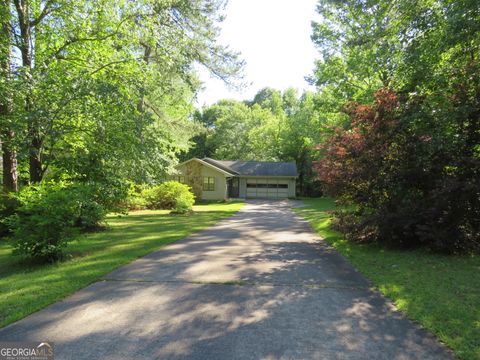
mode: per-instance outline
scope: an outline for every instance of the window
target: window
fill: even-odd
[[[215,191],[215,178],[213,177],[204,177],[203,180],[203,190],[206,191]]]
[[[175,176],[174,175],[173,180],[181,183],[185,183],[185,177],[183,176]]]

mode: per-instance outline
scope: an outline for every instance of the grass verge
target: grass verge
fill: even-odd
[[[364,245],[347,242],[340,233],[334,231],[330,228],[331,218],[331,211],[336,209],[332,198],[304,199],[305,207],[296,209],[297,213],[307,219],[316,232],[343,255],[361,272],[374,283],[383,294],[391,299],[399,309],[405,312],[409,318],[417,322],[433,333],[453,350],[458,358],[467,360],[480,359],[480,256],[446,256],[418,250],[406,251],[387,249],[372,245]]]
[[[23,262],[17,257],[11,254],[12,248],[6,241],[0,242],[0,327],[22,318],[88,285],[114,269],[144,255],[214,224],[220,220],[231,216],[241,208],[243,203],[235,202],[233,203],[201,205],[194,206],[194,213],[188,216],[176,215],[169,215],[167,211],[143,211],[133,212],[127,216],[111,216],[107,218],[108,230],[101,232],[83,235],[69,244],[67,248],[70,260],[48,265],[36,265]]]

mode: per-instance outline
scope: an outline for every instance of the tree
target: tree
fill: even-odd
[[[327,21],[315,25],[313,38],[321,48],[323,57],[318,63],[314,78],[319,88],[319,98],[336,99],[338,108],[348,103],[345,112],[349,118],[337,117],[335,129],[328,140],[319,146],[322,150],[317,169],[328,190],[356,209],[355,215],[344,222],[346,233],[356,240],[368,239],[403,246],[425,246],[450,253],[480,251],[480,202],[478,177],[480,173],[479,149],[480,145],[480,87],[478,49],[480,42],[479,28],[480,8],[477,1],[451,1],[447,0],[390,2],[379,0],[371,2],[357,1],[341,2],[322,0],[318,9]],[[338,48],[334,43],[338,37]]]
[[[3,189],[5,192],[18,191],[17,168],[17,158],[14,140],[15,140],[15,134],[14,127],[12,123],[12,107],[13,97],[11,85],[11,77],[10,68],[12,55],[11,38],[12,36],[10,31],[11,23],[11,19],[7,0],[3,0],[0,4],[0,99],[0,126],[2,130],[0,134],[0,143],[2,151],[2,159]]]
[[[316,69],[311,80],[321,90],[328,89],[334,92],[336,98],[341,99],[345,102],[351,100],[359,101],[372,99],[373,92],[382,86],[389,86],[397,64],[395,60],[398,56],[400,48],[398,39],[395,35],[396,26],[399,19],[395,10],[400,2],[389,2],[382,0],[365,1],[361,0],[346,1],[320,0],[317,6],[317,10],[323,20],[312,24],[313,31],[312,40],[319,50],[321,58],[316,61]]]
[[[221,20],[219,13],[224,3],[218,0],[170,1],[143,0],[134,2],[96,1],[89,2],[58,0],[13,0],[4,2],[4,17],[11,24],[2,41],[2,52],[12,48],[21,55],[19,60],[11,59],[2,67],[9,70],[1,77],[11,85],[4,87],[12,89],[15,81],[15,99],[19,99],[11,109],[11,118],[17,130],[15,138],[9,142],[6,135],[2,137],[3,149],[8,151],[10,143],[20,145],[19,150],[28,156],[30,182],[40,182],[45,176],[54,177],[65,173],[78,178],[98,177],[104,168],[121,176],[141,181],[152,181],[159,178],[175,163],[177,154],[188,146],[188,140],[196,131],[189,118],[193,110],[192,102],[199,85],[192,67],[194,63],[201,63],[215,75],[227,81],[235,77],[242,65],[236,54],[215,43],[218,32],[215,22]]]
[[[321,130],[324,125],[325,117],[321,115],[319,108],[316,102],[316,95],[312,93],[306,92],[297,101],[296,105],[287,107],[288,110],[285,125],[282,130],[281,141],[281,159],[288,161],[295,160],[299,174],[298,183],[298,190],[302,195],[309,196],[318,196],[320,193],[318,185],[316,182],[316,177],[312,170],[312,162],[315,158],[316,154],[315,145],[321,141],[325,134]],[[289,93],[285,92],[283,97]]]

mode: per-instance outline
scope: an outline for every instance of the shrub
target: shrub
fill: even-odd
[[[469,110],[475,110],[474,114],[462,114],[456,118],[446,116],[446,128],[442,129],[438,118],[441,114],[432,114],[429,110],[423,113],[418,101],[399,98],[392,90],[384,89],[375,93],[375,102],[371,105],[350,104],[345,110],[350,117],[350,124],[345,128],[338,128],[326,143],[319,147],[324,154],[315,167],[328,192],[338,198],[345,204],[354,206],[356,211],[340,215],[336,224],[345,234],[347,239],[364,242],[373,241],[392,246],[405,248],[424,247],[435,251],[455,254],[480,252],[480,159],[476,150],[480,128],[477,115],[480,108],[480,102],[473,103]]]
[[[180,214],[184,214],[192,211],[193,206],[194,202],[194,196],[189,190],[188,192],[184,192],[180,193],[176,200],[176,203],[172,211],[172,213]]]
[[[189,186],[175,181],[168,181],[146,190],[142,193],[149,209],[169,209],[176,213],[185,213],[191,210],[193,206],[195,197],[191,191]]]
[[[40,185],[24,187],[16,197],[19,204],[15,214],[11,215],[7,220],[14,243],[15,252],[26,258],[33,258],[46,261],[56,260],[60,258],[67,243],[80,231],[91,230],[99,227],[107,212],[118,210],[124,189],[109,189],[108,184],[86,183],[51,182]]]
[[[0,194],[0,239],[9,235],[10,233],[8,224],[7,219],[15,213],[20,204],[16,197],[9,194]]]
[[[126,204],[127,209],[130,210],[143,210],[147,208],[147,202],[145,198],[140,194],[130,194],[127,199]]]
[[[129,210],[143,210],[147,208],[147,202],[144,196],[143,197],[143,193],[146,189],[140,185],[138,185],[131,183],[129,186],[128,194],[126,200],[125,207]]]
[[[75,184],[64,189],[68,196],[68,201],[73,202],[73,209],[76,211],[71,215],[75,217],[75,226],[82,230],[92,230],[98,228],[101,222],[106,215],[109,209],[104,205],[102,203],[102,198],[98,194],[102,192],[95,184]]]
[[[95,181],[83,183],[84,186],[90,188],[93,199],[104,208],[108,212],[124,213],[126,209],[125,205],[129,190],[129,184],[124,180],[112,177],[108,177],[99,181]]]
[[[46,261],[51,261],[60,258],[66,244],[79,232],[76,223],[79,217],[79,207],[76,201],[72,201],[71,192],[62,184],[49,184],[42,186],[32,186],[24,188],[18,195],[18,199],[21,205],[15,214],[9,218],[9,224],[13,234],[15,252],[27,258],[33,258]]]

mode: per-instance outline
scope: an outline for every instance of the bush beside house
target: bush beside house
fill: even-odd
[[[144,190],[142,194],[145,200],[147,208],[152,209],[163,209],[170,210],[174,213],[184,214],[192,210],[195,201],[195,197],[191,191],[191,188],[187,185],[174,181],[167,181],[157,186]]]

